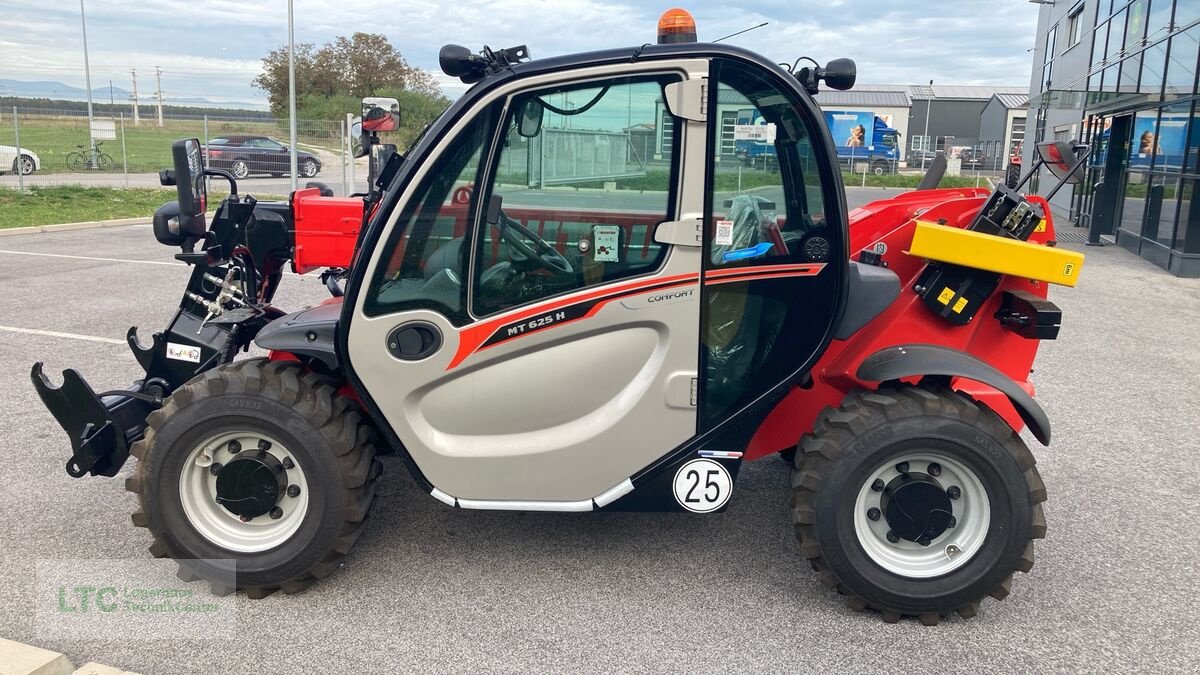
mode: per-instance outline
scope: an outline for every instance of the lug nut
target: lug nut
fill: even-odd
[[[239,453],[242,449],[240,442],[236,440],[232,440],[228,442],[227,448],[229,452],[234,454]]]
[[[893,532],[889,530],[886,534],[887,540],[891,543],[898,543],[900,537]]]
[[[927,536],[923,536],[917,540],[917,543],[922,546],[930,546],[931,540]]]
[[[885,489],[885,483],[880,479],[875,479],[871,486],[872,491],[881,492]]]
[[[298,497],[300,493],[300,489],[298,485],[288,485],[286,492],[287,496],[293,498]]]
[[[895,470],[902,474],[908,474],[910,467],[908,462],[900,462],[895,466]]]
[[[952,528],[956,527],[957,522],[955,517],[951,516],[948,521],[947,526],[947,528]]]
[[[880,519],[881,513],[879,509],[875,507],[870,507],[867,512],[867,517],[872,521],[876,521]]]
[[[243,522],[250,522],[252,519],[252,517],[246,516],[242,515],[244,516],[238,516],[242,523]]]
[[[934,463],[930,463],[928,467],[927,471],[930,476],[936,477],[940,476],[942,472],[942,468],[940,464]]]
[[[946,491],[947,495],[952,499],[956,500],[960,498],[961,494],[961,489],[957,486],[950,486]]]
[[[280,519],[283,515],[283,510],[279,506],[273,507],[269,513],[270,519]]]
[[[289,470],[295,467],[293,460],[289,457],[285,457],[282,461],[282,465],[284,469]]]
[[[257,445],[258,449],[262,451],[268,451],[272,446],[271,442],[264,439],[260,439]]]
[[[213,463],[209,468],[210,474],[214,476],[218,474],[222,467],[221,463]]]

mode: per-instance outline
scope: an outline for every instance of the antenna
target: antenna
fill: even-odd
[[[755,26],[730,34],[720,38],[712,41],[712,43],[717,43],[727,39],[733,37],[746,33],[753,30],[767,26],[769,22],[763,22]]]

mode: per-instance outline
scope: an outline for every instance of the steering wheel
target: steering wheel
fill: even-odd
[[[567,276],[573,276],[575,272],[570,262],[554,247],[518,221],[509,217],[501,211],[500,216],[500,228],[501,237],[518,253],[520,257],[556,275]],[[534,242],[533,247],[526,243],[525,238]],[[521,236],[514,236],[510,231],[515,233]]]

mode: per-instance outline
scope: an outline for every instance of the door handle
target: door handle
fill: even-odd
[[[387,336],[386,345],[387,351],[397,359],[408,361],[415,361],[424,359],[435,353],[441,347],[443,340],[441,330],[435,325],[425,321],[412,321],[396,327]]]

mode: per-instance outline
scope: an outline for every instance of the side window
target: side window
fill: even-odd
[[[482,163],[481,157],[490,140],[496,109],[481,114],[454,138],[425,176],[400,215],[384,249],[381,260],[374,273],[365,301],[365,312],[370,316],[404,310],[424,308],[441,312],[458,326],[470,322],[465,306],[466,250],[464,238],[474,208],[471,187],[476,180]]]
[[[675,178],[678,172],[673,118],[664,106],[663,85],[678,78],[653,76],[610,80],[529,92],[513,98],[504,125],[504,142],[486,194],[476,252],[473,303],[474,314],[482,316],[588,286],[651,272],[660,266],[666,249],[652,240],[654,225],[672,218]]]
[[[712,159],[714,165],[713,206],[715,222],[709,264],[718,267],[745,266],[824,261],[829,253],[826,236],[820,177],[813,160],[810,132],[793,107],[770,83],[755,77],[735,77],[729,68],[727,77],[718,82],[718,111],[720,120],[733,116],[735,125],[722,124]]]

